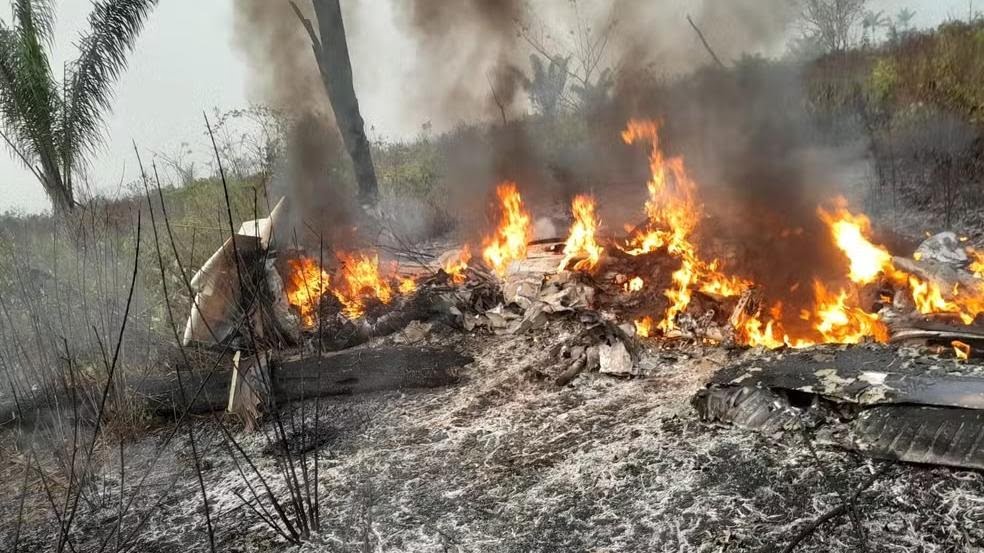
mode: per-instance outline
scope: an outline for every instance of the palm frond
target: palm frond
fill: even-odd
[[[157,4],[159,0],[96,0],[89,18],[90,28],[79,43],[80,57],[69,66],[66,79],[64,127],[62,142],[62,154],[66,162],[76,163],[82,158],[77,154],[83,150],[94,150],[100,142],[105,113],[111,109],[113,97],[113,86],[127,65],[127,54],[132,51],[137,37],[149,13]]]
[[[53,2],[49,0],[14,0],[13,6],[15,25],[19,28],[27,31],[36,37],[37,41],[50,47],[53,41],[54,25],[55,20]]]
[[[56,123],[61,105],[57,87],[52,75],[46,46],[50,41],[53,20],[50,3],[41,1],[18,0],[14,5],[14,28],[0,27],[0,113],[3,117],[3,138],[7,144],[36,175],[44,174],[49,178],[41,179],[49,195],[59,194],[58,153],[56,148],[58,131]],[[41,165],[40,173],[35,165]]]

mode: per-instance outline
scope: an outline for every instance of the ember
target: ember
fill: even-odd
[[[532,237],[531,217],[525,208],[522,199],[515,183],[511,182],[505,182],[497,187],[497,194],[500,204],[500,214],[499,225],[495,233],[484,241],[483,258],[488,264],[500,277],[504,275],[509,265],[512,261],[524,259],[527,253],[527,245]]]
[[[972,349],[970,345],[960,341],[954,340],[951,344],[954,349],[954,352],[958,360],[968,360],[970,356]]]

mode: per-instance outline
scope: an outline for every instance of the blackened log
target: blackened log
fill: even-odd
[[[361,345],[372,339],[390,335],[402,330],[415,321],[423,321],[438,318],[447,313],[448,309],[445,299],[438,294],[430,290],[425,289],[415,294],[393,309],[371,322],[364,318],[356,321],[350,321],[338,330],[322,337],[323,346],[331,351],[343,350]]]
[[[299,355],[272,361],[271,374],[274,397],[278,402],[318,397],[347,395],[379,391],[434,388],[450,385],[456,382],[458,369],[474,360],[453,350],[434,350],[406,347],[384,347],[371,349],[353,350],[317,355]],[[206,371],[181,373],[189,399],[201,385],[202,391],[191,405],[190,412],[197,414],[223,410],[227,407],[232,371],[217,371],[210,376]],[[137,388],[138,393],[146,397],[149,409],[155,415],[168,417],[180,413],[186,404],[182,402],[175,374],[143,381]],[[247,374],[254,360],[243,360],[239,371]]]
[[[472,358],[450,350],[434,350],[405,347],[387,347],[378,349],[356,350],[325,354],[319,361],[318,356],[297,356],[274,361],[273,380],[274,396],[277,401],[287,401],[325,396],[337,396],[391,390],[427,389],[448,386],[458,381],[458,368],[472,362]],[[18,406],[11,400],[0,401],[0,429],[15,427],[25,430],[71,414],[71,395],[63,390],[57,397],[41,395],[21,400]],[[189,411],[193,414],[203,414],[227,409],[232,370],[211,371],[183,371],[181,375],[187,399],[192,402]],[[175,373],[132,380],[130,391],[143,401],[148,414],[158,417],[172,419],[180,416],[186,405]],[[89,402],[80,402],[79,416],[87,420],[94,416]],[[248,371],[251,361],[243,361],[241,371]]]
[[[457,382],[459,368],[474,360],[453,350],[432,350],[413,347],[387,347],[325,354],[319,359],[318,355],[294,357],[275,362],[272,370],[274,394],[278,401],[300,400],[320,396],[335,396],[391,390],[423,389],[447,386]]]

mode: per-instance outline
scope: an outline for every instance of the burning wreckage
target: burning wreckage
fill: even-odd
[[[558,320],[574,321],[582,330],[551,352],[557,363],[539,371],[563,387],[590,371],[626,377],[656,374],[664,357],[683,350],[696,357],[713,348],[742,352],[740,361],[719,371],[691,401],[702,420],[732,424],[771,436],[808,430],[824,442],[880,458],[984,470],[984,367],[974,363],[984,343],[984,255],[950,232],[930,237],[910,256],[896,256],[874,240],[871,222],[839,198],[816,209],[827,241],[839,257],[837,278],[786,283],[786,297],[772,297],[751,275],[729,270],[729,256],[710,257],[698,236],[705,218],[698,190],[682,158],[663,155],[657,122],[633,120],[622,133],[626,143],[647,146],[650,168],[645,222],[617,235],[603,231],[593,198],[583,194],[573,198],[567,239],[533,240],[533,218],[516,183],[506,182],[497,187],[498,226],[479,244],[461,246],[438,256],[416,255],[386,263],[376,251],[335,252],[327,258],[287,244],[283,201],[263,220],[246,222],[202,268],[192,282],[197,294],[183,337],[187,344],[235,343],[239,350],[226,403],[224,382],[217,384],[201,409],[227,408],[251,419],[259,415],[272,397],[282,400],[392,388],[445,386],[456,381],[458,368],[472,360],[453,351],[399,346],[357,347],[377,337],[403,332],[405,342],[414,343],[436,323],[463,331],[510,335],[545,327]],[[780,239],[804,229],[783,230]]]

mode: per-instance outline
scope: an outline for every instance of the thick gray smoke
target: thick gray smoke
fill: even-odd
[[[429,114],[442,123],[455,123],[501,117],[499,103],[509,116],[515,114],[517,95],[520,89],[516,71],[512,69],[525,58],[517,42],[516,31],[524,13],[522,0],[458,0],[451,2],[424,0],[408,0],[395,3],[397,23],[412,36],[418,47],[417,57],[413,62],[413,82],[408,83],[410,98],[405,99],[413,108]]]
[[[614,0],[608,17],[618,22],[618,34],[613,38],[616,55],[622,65],[622,75],[631,76],[634,70],[645,69],[656,72],[664,76],[690,72],[712,60],[685,18],[689,15],[700,29],[719,58],[726,64],[749,53],[773,54],[785,44],[787,31],[798,14],[793,0],[720,0],[652,2],[641,2],[634,0]]]
[[[300,240],[312,241],[312,236],[305,236],[304,229],[316,229],[329,243],[346,231],[353,204],[353,191],[341,188],[343,180],[337,176],[347,162],[330,103],[314,58],[310,39],[288,2],[264,0],[236,0],[235,22],[237,46],[246,54],[252,90],[261,97],[263,102],[285,114],[291,122],[283,168],[274,177],[271,193],[288,197],[290,203],[291,227],[297,230]],[[310,17],[310,3],[300,0],[295,4]]]

